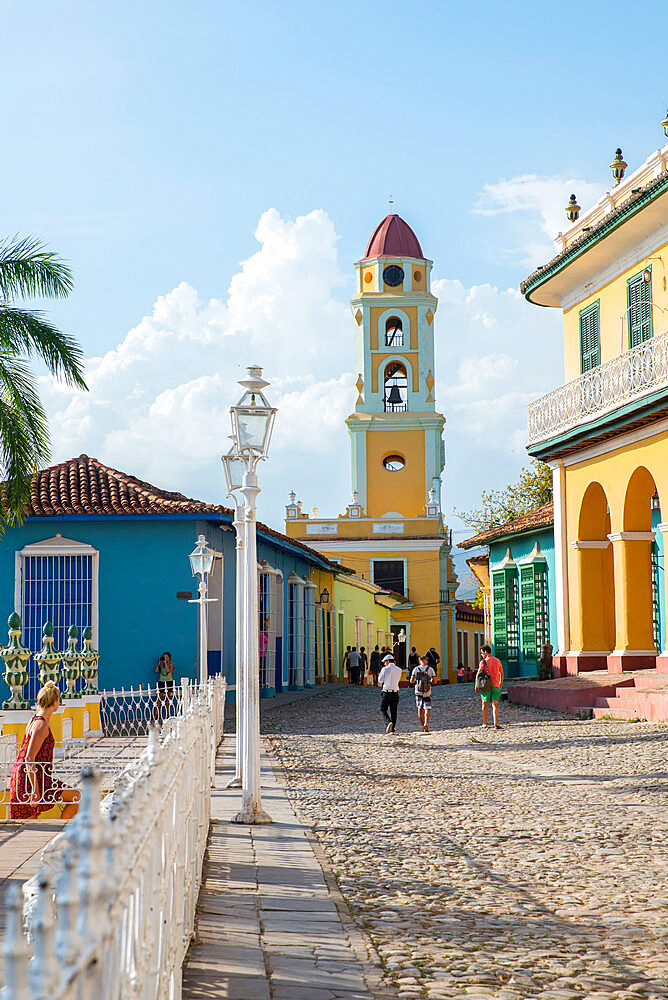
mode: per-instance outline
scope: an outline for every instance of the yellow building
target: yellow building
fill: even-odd
[[[354,413],[346,419],[352,446],[352,499],[345,513],[332,520],[307,515],[293,493],[286,509],[286,532],[354,570],[355,574],[409,600],[393,612],[392,630],[396,638],[405,631],[406,640],[398,645],[402,653],[414,645],[420,652],[435,646],[441,657],[439,677],[456,679],[456,582],[451,559],[451,537],[441,515],[441,476],[446,458],[443,439],[444,417],[435,410],[434,319],[438,301],[430,290],[431,261],[425,258],[415,234],[398,215],[388,215],[372,235],[363,258],[356,265],[357,292],[351,302],[356,328],[355,350],[357,399]]]
[[[666,644],[666,576],[664,570],[664,539],[668,526],[661,513],[664,504],[668,512],[668,299],[666,261],[668,241],[668,146],[664,146],[629,176],[623,177],[626,167],[619,149],[611,165],[616,185],[582,216],[574,195],[566,209],[570,227],[559,237],[560,253],[521,284],[528,302],[563,310],[565,383],[529,406],[528,452],[550,465],[553,471],[558,640],[557,666],[570,673],[603,668],[613,672],[657,666],[668,671]]]

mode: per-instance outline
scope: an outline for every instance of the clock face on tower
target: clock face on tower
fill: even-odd
[[[402,267],[397,265],[388,265],[383,272],[383,279],[386,284],[391,287],[395,287],[401,284],[404,279],[404,272]]]

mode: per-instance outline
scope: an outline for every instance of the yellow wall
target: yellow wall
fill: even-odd
[[[668,258],[666,251],[668,244],[663,244],[646,257],[640,259],[618,277],[591,293],[569,309],[564,311],[564,341],[565,377],[566,382],[580,375],[580,334],[579,313],[599,299],[600,356],[602,364],[629,349],[628,324],[625,318],[623,336],[621,332],[622,317],[626,317],[628,303],[627,298],[627,281],[649,266],[652,270],[652,299],[655,306],[652,310],[655,334],[668,329],[668,293],[666,289],[666,273],[663,261]],[[656,257],[662,260],[650,259]]]
[[[410,646],[414,645],[419,652],[425,652],[432,644],[438,651],[442,661],[446,659],[448,646],[447,634],[441,635],[440,606],[433,596],[439,594],[440,565],[438,552],[412,552],[402,553],[390,549],[383,551],[345,553],[344,560],[347,567],[354,570],[355,574],[371,581],[371,559],[406,559],[406,577],[410,601],[419,606],[403,610],[401,606],[395,607],[390,614],[395,623],[410,623]],[[346,639],[346,644],[352,644],[353,640]],[[354,622],[351,633],[354,637]]]
[[[573,548],[572,541],[607,540],[607,535],[622,532],[649,532],[651,525],[650,496],[657,490],[663,510],[668,511],[668,440],[664,434],[657,434],[643,441],[626,445],[606,454],[579,463],[566,469],[566,529],[568,542],[568,572],[571,648],[575,650],[644,650],[653,647],[651,631],[651,602],[650,541],[641,539],[616,539],[604,549]],[[604,514],[606,502],[609,508],[609,515]]]
[[[378,517],[388,511],[396,511],[407,517],[414,517],[424,512],[426,491],[425,474],[425,445],[424,430],[378,430],[366,434],[367,512],[369,517]],[[382,463],[383,458],[392,453],[402,454],[407,462],[403,470],[393,472],[386,470]]]
[[[374,594],[356,584],[354,580],[337,577],[334,586],[334,599],[337,610],[344,612],[343,641],[343,648],[339,650],[338,676],[340,680],[346,680],[342,666],[343,656],[346,646],[357,645],[356,618],[362,618],[362,638],[360,645],[365,646],[368,658],[376,643],[381,646],[386,645],[386,635],[391,632],[390,625],[391,611],[375,602]],[[368,625],[371,621],[372,641],[368,640]],[[378,638],[378,631],[382,632],[382,638]]]

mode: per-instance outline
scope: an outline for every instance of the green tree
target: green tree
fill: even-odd
[[[530,465],[522,469],[517,483],[508,485],[504,490],[483,492],[481,496],[481,507],[467,512],[456,512],[465,524],[475,528],[476,532],[481,532],[501,524],[507,523],[552,500],[552,473],[547,465],[535,459],[531,459]]]
[[[4,481],[0,495],[0,534],[4,524],[20,522],[29,500],[32,476],[50,457],[47,417],[39,396],[36,376],[28,364],[32,356],[41,359],[51,374],[80,389],[87,390],[83,375],[84,363],[82,350],[73,338],[61,332],[47,320],[41,311],[28,307],[25,301],[41,297],[66,298],[73,286],[71,272],[65,263],[36,239],[31,237],[23,239],[13,238],[0,243],[0,474]]]

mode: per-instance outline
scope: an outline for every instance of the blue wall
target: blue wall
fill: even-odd
[[[75,515],[27,519],[21,527],[9,527],[0,539],[0,643],[5,639],[4,623],[15,607],[15,552],[30,544],[50,539],[59,533],[64,538],[90,545],[99,552],[99,688],[106,689],[156,683],[155,666],[160,653],[169,649],[175,664],[175,679],[196,676],[198,607],[176,597],[177,591],[190,591],[196,596],[197,587],[187,559],[201,531],[215,550],[223,552],[223,606],[222,653],[211,651],[211,627],[207,668],[212,673],[222,672],[230,684],[235,684],[236,646],[236,538],[234,530],[220,530],[231,523],[230,515],[221,514],[207,521],[195,515]],[[311,565],[328,566],[316,553],[303,553],[289,541],[264,534],[258,529],[258,561],[265,561],[283,573],[283,638],[288,634],[287,582],[291,572],[308,579]],[[279,689],[287,684],[287,641],[278,642],[277,672]],[[275,689],[263,690],[264,697],[275,693]]]
[[[547,564],[547,579],[549,614],[549,629],[550,641],[556,653],[558,645],[557,630],[555,578],[554,535],[552,527],[543,531],[514,535],[503,540],[495,541],[490,544],[490,576],[503,560],[509,547],[513,559],[517,564],[531,555],[537,540]],[[503,663],[508,677],[535,676],[539,673],[536,661],[524,661],[522,654],[521,625],[520,620],[520,662]],[[492,620],[492,633],[494,630],[494,624]],[[518,571],[518,588],[519,586],[519,569]]]

